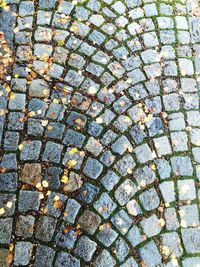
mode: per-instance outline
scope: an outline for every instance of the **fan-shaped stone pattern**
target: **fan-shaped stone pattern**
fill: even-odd
[[[116,266],[191,266],[199,263],[200,244],[198,199],[200,129],[199,98],[199,30],[198,5],[197,1],[168,1],[128,0],[122,1],[102,0],[69,1],[41,0],[37,4],[33,1],[10,1],[10,6],[19,10],[15,32],[16,57],[10,84],[12,95],[2,88],[0,107],[2,111],[8,109],[0,117],[1,156],[0,193],[0,259],[6,267],[11,262],[16,266],[32,265],[37,266]]]

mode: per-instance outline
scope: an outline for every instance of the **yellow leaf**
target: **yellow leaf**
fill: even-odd
[[[100,225],[99,227],[99,231],[102,231],[103,229],[103,225]]]
[[[0,208],[0,215],[3,215],[5,213],[5,209],[4,208]]]
[[[74,160],[69,160],[67,163],[67,167],[70,168],[71,168],[75,166],[77,162]]]
[[[76,148],[72,148],[74,149],[71,149],[69,153],[70,153],[70,155],[76,154],[78,151],[78,149]]]
[[[14,77],[17,78],[19,77],[19,74],[15,74]]]
[[[20,144],[18,147],[19,150],[21,151],[23,148],[23,144]]]
[[[12,92],[11,92],[9,96],[10,99],[12,100],[16,98],[15,94]]]
[[[61,178],[61,182],[65,183],[66,185],[68,183],[69,179],[66,175],[63,175]]]
[[[58,40],[58,42],[57,42],[59,46],[63,46],[64,45],[64,41],[62,40]]]

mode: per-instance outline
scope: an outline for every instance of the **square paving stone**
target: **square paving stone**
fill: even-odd
[[[94,203],[94,207],[104,219],[105,219],[109,218],[112,213],[116,208],[117,207],[116,203],[112,200],[108,194],[104,192],[105,193],[102,193],[101,197]]]
[[[200,126],[200,115],[199,111],[188,111],[187,114],[187,121],[190,126]]]
[[[42,176],[41,173],[41,164],[37,163],[25,163],[23,167],[22,171],[20,175],[20,181],[27,183],[31,185],[36,186],[39,182],[40,184]]]
[[[85,126],[87,119],[85,116],[81,114],[74,111],[70,112],[70,113],[66,121],[67,124],[74,127],[78,127],[83,128]]]
[[[50,90],[48,85],[45,80],[41,79],[37,79],[33,80],[29,87],[29,94],[31,97],[35,97],[48,98],[49,96]]]
[[[69,58],[68,63],[70,66],[80,69],[83,68],[83,67],[85,63],[85,61],[83,57],[77,54],[73,53],[72,53]]]
[[[19,94],[17,93],[12,96],[14,97],[9,100],[9,106],[8,104],[9,109],[14,110],[23,110],[25,108],[26,96],[25,94]]]
[[[129,246],[127,244],[124,240],[124,239],[120,237],[121,238],[117,239],[113,247],[113,250],[117,258],[120,262],[123,262],[127,255],[128,255],[129,251]]]
[[[138,144],[142,142],[143,142],[143,141],[146,137],[147,136],[145,132],[141,128],[139,125],[136,125],[132,127],[130,131],[130,134],[135,143]]]
[[[151,237],[159,234],[162,229],[162,227],[160,226],[158,217],[154,214],[149,217],[144,219],[140,222],[140,224],[145,234],[149,237]]]
[[[198,266],[198,265],[200,261],[200,257],[190,257],[188,258],[187,258],[182,261],[183,267],[193,267]]]
[[[15,231],[15,234],[24,238],[32,237],[34,229],[35,218],[33,216],[29,215],[25,216],[22,215],[17,218],[17,219]]]
[[[111,147],[113,151],[114,152],[119,154],[122,155],[128,150],[129,151],[133,149],[131,144],[127,138],[126,136],[122,135]]]
[[[32,210],[37,211],[39,210],[40,202],[40,193],[35,191],[24,190],[20,190],[19,192],[18,209],[21,212],[26,212]]]
[[[48,181],[49,185],[49,187],[52,191],[52,189],[56,190],[60,188],[60,178],[62,171],[62,169],[58,167],[54,166],[50,167],[45,170],[44,179]]]
[[[70,229],[64,224],[62,224],[57,234],[56,235],[55,240],[54,240],[56,244],[57,245],[63,248],[65,248],[69,250],[73,249],[75,242],[77,238],[77,236],[76,232]]]
[[[100,217],[93,212],[89,210],[85,210],[83,214],[79,217],[78,222],[79,225],[80,223],[81,229],[82,229],[91,235],[93,235],[101,222],[101,221]]]
[[[165,179],[170,177],[171,171],[171,167],[167,160],[161,159],[156,159],[155,161],[157,168],[157,170],[161,179]]]
[[[193,145],[200,146],[200,140],[199,142],[200,138],[200,129],[196,128],[192,128],[190,131],[190,140]]]
[[[194,74],[194,69],[193,62],[191,60],[187,59],[180,58],[182,59],[178,59],[178,60],[180,71],[183,76],[187,75],[189,76]]]
[[[48,216],[40,216],[39,220],[36,223],[35,236],[36,238],[45,242],[50,242],[52,239],[54,232],[56,228],[57,220]]]
[[[129,214],[135,216],[139,215],[137,214],[142,214],[142,211],[138,203],[135,199],[130,200],[126,205],[126,209],[127,208]]]
[[[13,192],[17,190],[17,181],[18,177],[17,173],[4,173],[0,174],[0,192],[2,191],[6,191]]]
[[[96,186],[92,184],[88,183],[84,183],[80,190],[80,192],[78,198],[82,201],[87,203],[91,203],[94,199],[97,194],[98,194],[99,190],[100,189]]]
[[[162,195],[165,202],[165,203],[169,203],[175,201],[175,193],[174,182],[172,181],[165,181],[167,182],[160,183],[159,187]]]
[[[193,169],[190,158],[186,156],[185,157],[179,156],[175,157],[172,157],[171,160],[172,167],[173,173],[174,173],[179,176],[192,176],[193,172]]]
[[[102,163],[108,167],[113,163],[116,157],[109,151],[107,151],[109,150],[105,151],[102,155],[100,159]]]
[[[48,161],[56,163],[59,163],[61,158],[61,154],[63,149],[63,145],[60,145],[60,144],[49,141],[48,143],[47,141],[45,148],[42,159],[44,161]]]
[[[200,163],[200,148],[199,147],[195,147],[193,148],[192,149],[192,153],[194,157],[194,160],[199,163]]]
[[[171,133],[171,139],[173,150],[177,152],[187,151],[188,150],[188,146],[187,144],[188,140],[187,136],[185,132],[177,132],[175,133]]]
[[[33,160],[37,160],[39,157],[41,149],[42,143],[41,141],[27,141],[29,142],[23,141],[22,144],[22,149],[20,155],[20,159],[23,161]]]
[[[177,217],[176,210],[173,208],[168,208],[164,210],[166,211],[165,212],[164,214],[166,226],[167,230],[176,230],[179,226],[178,218]]]
[[[179,180],[178,183],[178,189],[179,199],[182,200],[194,200],[196,197],[196,192],[195,187],[194,180],[190,179],[185,179],[187,180]]]
[[[138,168],[134,173],[134,178],[136,179],[137,183],[140,187],[145,187],[145,186],[150,184],[154,182],[156,180],[156,176],[155,173],[150,167],[146,166],[142,168]]]
[[[38,245],[36,251],[35,258],[35,262],[33,266],[36,267],[51,267],[53,263],[53,260],[55,255],[55,251],[51,248],[50,247],[39,244]]]
[[[52,122],[53,123],[49,123],[46,130],[45,135],[49,138],[60,140],[62,139],[64,133],[65,127],[64,125],[60,123],[56,123]]]
[[[42,136],[44,131],[43,121],[39,119],[28,119],[28,129],[27,131],[29,135],[36,136],[36,137],[38,136]]]
[[[114,215],[111,219],[111,221],[116,228],[118,229],[120,233],[124,235],[125,234],[127,233],[129,229],[132,224],[132,220],[131,219],[124,210],[120,210],[119,212]]]
[[[88,126],[88,134],[94,137],[98,137],[101,133],[103,129],[103,127],[94,121],[91,121]]]
[[[81,86],[79,85],[83,82],[84,78],[82,75],[77,72],[73,70],[69,70],[64,80],[70,85],[76,87]]]
[[[92,44],[102,45],[102,43],[106,40],[106,36],[100,32],[96,30],[95,30],[89,35],[88,39],[94,43]]]
[[[140,194],[139,198],[143,206],[147,211],[156,209],[159,205],[160,204],[160,200],[156,191],[154,188],[150,188],[152,189],[149,189]]]
[[[136,225],[133,225],[130,229],[127,235],[127,238],[133,247],[137,246],[138,244],[142,242],[142,236],[139,229]]]
[[[131,120],[128,116],[122,115],[121,114],[113,124],[115,128],[122,132],[124,132],[132,125],[132,121]]]
[[[4,154],[1,161],[0,162],[0,166],[1,168],[5,168],[7,171],[10,170],[17,170],[17,161],[16,154],[8,153],[10,154]]]
[[[112,266],[114,267],[116,263],[116,262],[109,252],[108,251],[104,249],[96,258],[94,262],[94,267],[100,267],[100,266],[102,267],[107,265],[112,267]]]
[[[198,208],[196,204],[191,204],[193,205],[186,205],[180,206],[179,210],[179,214],[181,221],[181,226],[184,228],[199,226],[199,219],[198,212]]]
[[[121,175],[123,176],[127,175],[127,174],[132,172],[132,171],[136,165],[136,164],[131,155],[129,154],[126,155],[117,162],[114,166],[115,170]]]
[[[33,15],[35,10],[34,9],[34,3],[31,1],[27,1],[25,2],[21,2],[19,6],[19,16],[21,16],[21,17]]]
[[[166,257],[167,256],[173,257],[180,257],[183,253],[183,249],[182,249],[180,240],[179,236],[176,232],[172,232],[170,233],[166,233],[161,235],[161,239],[162,245],[167,247],[168,248]]]
[[[66,267],[78,267],[82,266],[80,264],[80,260],[74,257],[70,254],[66,252],[58,252],[57,256],[56,257],[55,266],[57,267],[61,267],[65,266]]]
[[[128,266],[134,267],[138,267],[138,265],[134,259],[133,257],[129,257],[122,265],[121,263],[121,267],[130,267]]]
[[[67,199],[67,196],[64,195],[56,192],[51,192],[51,194],[49,195],[45,206],[47,209],[46,215],[49,215],[56,218],[60,217],[62,208],[63,208]]]
[[[197,93],[185,93],[183,94],[184,104],[184,109],[188,110],[199,109],[199,97]]]
[[[53,9],[55,7],[56,1],[57,0],[39,0],[39,7],[42,9]]]
[[[161,136],[163,137],[155,138],[154,137],[154,141],[155,147],[157,151],[158,157],[165,156],[163,155],[171,154],[172,152],[169,140],[167,136]]]
[[[151,137],[152,136],[159,134],[162,134],[163,132],[163,124],[160,118],[156,117],[154,117],[147,122],[146,123],[147,129],[148,127],[148,131]]]
[[[74,224],[76,217],[81,207],[81,206],[76,200],[72,199],[68,199],[66,207],[64,213],[64,217],[63,219],[69,223]]]
[[[180,109],[180,102],[179,95],[175,93],[171,93],[173,94],[165,95],[163,96],[163,100],[166,112],[167,111],[176,111]]]
[[[4,213],[0,215],[0,217],[7,217],[13,215],[13,214],[15,210],[16,195],[14,194],[12,194],[0,193],[0,207],[5,209],[3,210],[5,211]]]
[[[24,117],[24,113],[18,112],[10,112],[10,114],[8,116],[8,121],[9,119],[8,125],[8,129],[10,130],[14,130],[18,131],[19,130],[23,130],[24,126],[24,124],[23,120],[25,116]]]
[[[87,262],[90,262],[95,251],[97,247],[97,244],[86,236],[82,236],[78,241],[77,243],[76,250],[75,250],[77,255],[82,258]]]
[[[100,154],[103,148],[103,146],[93,137],[89,137],[89,138],[85,147],[85,149],[91,153],[96,157]]]
[[[109,247],[110,247],[110,246],[116,239],[118,235],[117,232],[116,232],[112,229],[110,224],[103,224],[97,235],[97,238],[104,246]]]
[[[184,117],[182,113],[174,113],[170,115],[169,116],[169,127],[170,131],[177,131],[184,130],[186,126],[185,127],[185,122]]]
[[[82,134],[70,129],[68,129],[65,134],[64,136],[63,143],[67,145],[70,145],[81,148],[85,139],[85,136]]]
[[[9,262],[8,264],[7,258],[9,254],[9,250],[7,249],[1,248],[0,251],[0,261],[2,265],[2,267],[9,267]]]
[[[67,184],[65,185],[63,189],[64,189],[65,192],[73,192],[81,188],[83,183],[81,175],[78,174],[72,171],[71,171],[69,175],[69,179]]]
[[[28,110],[30,115],[35,118],[44,118],[46,111],[48,107],[47,103],[39,99],[33,98],[29,101]]]
[[[8,131],[5,133],[4,142],[4,150],[7,151],[16,151],[18,148],[19,137],[19,133],[18,132],[14,132]]]
[[[200,252],[200,229],[196,228],[188,228],[186,229],[182,229],[181,231],[183,242],[185,248],[187,253],[192,253],[192,254]]]
[[[49,106],[46,116],[48,118],[51,120],[55,120],[59,121],[63,119],[65,110],[65,106],[64,106],[60,104],[55,103],[51,103]]]
[[[125,96],[120,97],[115,103],[114,101],[113,107],[115,111],[119,114],[121,114],[125,112],[131,105],[131,101]]]
[[[101,143],[106,146],[115,140],[117,136],[118,135],[111,130],[107,130],[109,131],[106,131],[101,140]]]
[[[0,244],[9,244],[10,242],[11,237],[12,233],[12,229],[13,219],[11,218],[3,218],[5,219],[0,219]]]
[[[87,66],[86,71],[97,77],[100,77],[104,71],[104,68],[99,65],[92,63],[91,63]]]
[[[156,266],[160,264],[162,259],[160,254],[154,242],[155,241],[150,241],[141,248],[139,250],[141,257],[144,262],[147,266]]]
[[[97,160],[90,157],[87,160],[83,170],[83,174],[92,179],[97,179],[101,173],[103,169],[103,165]]]
[[[77,150],[74,154],[73,149],[74,148],[67,148],[67,150],[64,156],[63,161],[63,165],[65,165],[68,169],[72,169],[79,170],[81,167],[85,154],[83,151],[79,151]]]
[[[118,183],[119,179],[120,179],[119,176],[116,175],[115,172],[109,170],[106,174],[102,179],[102,183],[104,186],[108,191],[112,190],[114,186]]]
[[[52,13],[51,12],[47,12],[39,10],[38,12],[37,21],[37,25],[50,25]]]
[[[145,163],[149,161],[154,159],[153,153],[152,152],[148,145],[149,144],[144,144],[140,146],[139,146],[134,149],[134,151],[139,162],[141,163]]]
[[[130,179],[126,179],[117,189],[114,194],[115,198],[119,203],[121,206],[125,205],[128,201],[137,191],[138,190],[136,186]]]
[[[29,242],[21,241],[16,243],[14,253],[14,265],[17,266],[24,266],[29,264],[31,257],[33,248],[33,244]]]

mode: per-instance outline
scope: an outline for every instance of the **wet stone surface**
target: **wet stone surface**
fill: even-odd
[[[100,267],[112,266],[133,267],[197,267],[200,263],[199,197],[200,163],[200,128],[199,97],[200,49],[199,10],[198,1],[180,0],[169,1],[163,0],[75,0],[71,1],[45,0],[7,0],[0,4],[0,225],[0,266],[67,267],[91,266]],[[3,53],[8,53],[7,44],[12,48],[13,58],[11,72],[2,77],[8,59],[2,59]],[[1,44],[4,37],[8,42]]]

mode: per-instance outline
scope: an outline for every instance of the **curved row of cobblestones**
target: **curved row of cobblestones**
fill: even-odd
[[[12,72],[7,78],[9,85],[4,83],[0,88],[0,139],[1,143],[0,178],[0,266],[68,267],[89,266],[102,267],[111,266],[134,267],[172,266],[195,267],[200,266],[199,190],[200,168],[200,120],[199,105],[200,43],[200,25],[198,1],[114,0],[81,0],[65,1],[47,0],[31,1],[10,0],[6,8],[1,10],[0,29],[10,41],[15,57]]]

